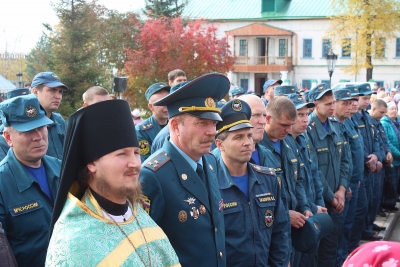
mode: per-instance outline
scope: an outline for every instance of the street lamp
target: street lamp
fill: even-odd
[[[327,63],[328,71],[330,79],[330,83],[329,86],[331,89],[331,78],[334,71],[335,66],[337,59],[337,55],[332,52],[332,50],[331,49],[327,55],[326,53],[326,57]]]
[[[19,71],[16,75],[18,79],[18,88],[23,88],[22,82],[22,78],[23,74]]]

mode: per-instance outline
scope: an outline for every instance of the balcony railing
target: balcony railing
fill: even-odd
[[[254,66],[262,66],[260,65],[267,66],[291,66],[292,64],[292,58],[290,57],[265,56],[257,56],[253,57],[243,56],[236,56],[234,65],[245,66],[253,65]]]

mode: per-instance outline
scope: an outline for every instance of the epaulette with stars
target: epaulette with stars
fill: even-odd
[[[142,124],[139,126],[140,130],[148,130],[153,128],[153,124],[149,122],[150,123],[146,123]]]
[[[332,116],[333,117],[329,117],[330,122],[331,121],[338,122],[338,119],[336,117]]]
[[[275,176],[276,176],[275,170],[272,168],[261,166],[254,164],[250,163],[251,166],[253,170],[255,170],[257,172],[270,175]]]
[[[148,161],[146,162],[144,167],[145,167],[154,171],[155,172],[166,163],[171,160],[170,159],[170,158],[166,152],[160,152],[159,154],[153,157]]]
[[[312,122],[308,124],[307,129],[310,131],[312,131],[316,126],[315,122],[313,120]]]

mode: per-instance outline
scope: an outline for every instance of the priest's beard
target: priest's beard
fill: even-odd
[[[110,184],[107,180],[101,177],[97,177],[94,182],[95,182],[96,188],[96,192],[105,198],[109,200],[114,202],[113,199],[127,199],[132,203],[136,203],[138,200],[142,193],[141,185],[137,179],[133,187],[122,186],[118,188],[116,188]]]

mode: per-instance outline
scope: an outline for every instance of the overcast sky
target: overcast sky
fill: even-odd
[[[16,52],[29,53],[39,39],[42,34],[43,28],[42,23],[47,23],[54,25],[58,23],[58,19],[55,15],[55,13],[50,4],[52,2],[57,3],[57,0],[0,0],[0,53],[9,52]],[[144,0],[98,0],[98,3],[103,5],[110,9],[115,9],[120,12],[124,12],[136,10],[144,6]]]

